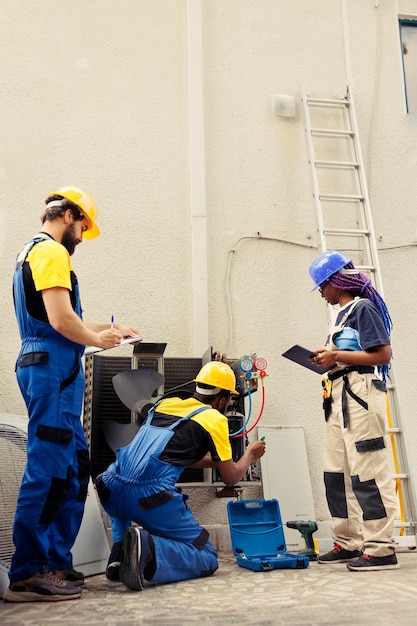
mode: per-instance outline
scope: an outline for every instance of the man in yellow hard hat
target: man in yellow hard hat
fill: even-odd
[[[18,499],[14,524],[13,537],[16,548],[9,573],[10,585],[3,595],[4,600],[12,602],[70,600],[80,596],[84,575],[73,569],[71,550],[82,520],[90,472],[88,449],[80,418],[84,393],[84,374],[81,360],[86,344],[105,349],[118,345],[124,337],[140,337],[137,331],[121,324],[87,322],[83,320],[77,281],[70,259],[78,243],[99,236],[96,205],[88,194],[76,187],[63,187],[48,195],[45,209],[41,217],[41,231],[26,245],[18,256],[13,283],[14,305],[22,343],[16,365],[17,380],[28,410],[29,420],[28,431],[27,462]]]
[[[198,524],[180,492],[175,486],[179,477],[186,467],[217,468],[223,481],[230,487],[243,478],[248,468],[265,453],[265,441],[250,442],[240,460],[233,462],[227,419],[224,415],[232,394],[236,396],[234,371],[224,362],[212,361],[202,367],[195,379],[196,387],[193,397],[185,399],[170,397],[163,399],[151,409],[146,420],[130,444],[116,450],[117,461],[96,478],[96,486],[103,506],[112,519],[113,546],[106,573],[108,578],[122,581],[127,587],[141,592],[145,580],[157,583],[165,583],[212,575],[218,568],[217,552],[210,542],[207,530]],[[129,526],[132,521],[140,525],[141,529]]]

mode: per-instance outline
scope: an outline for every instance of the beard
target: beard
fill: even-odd
[[[75,250],[76,245],[78,245],[79,241],[74,235],[75,225],[74,223],[68,225],[63,235],[62,240],[62,244],[67,250],[70,256],[72,256]]]

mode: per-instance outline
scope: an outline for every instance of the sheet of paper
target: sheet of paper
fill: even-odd
[[[318,365],[308,359],[315,355],[312,350],[307,349],[299,345],[294,345],[281,355],[319,374],[323,374],[333,368],[335,366],[329,366],[327,367]]]
[[[123,339],[120,344],[117,345],[107,349],[112,349],[117,348],[123,345],[135,343],[136,342],[145,338],[143,337],[130,337]],[[96,346],[86,346],[84,353],[84,355],[89,355],[106,350],[106,349],[100,348]]]

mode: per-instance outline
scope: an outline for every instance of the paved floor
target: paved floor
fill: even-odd
[[[161,586],[149,586],[141,593],[131,591],[119,583],[110,583],[103,574],[87,578],[81,599],[66,602],[13,604],[0,601],[0,622],[2,626],[53,626],[57,625],[148,626],[241,625],[256,624],[262,626],[359,626],[373,624],[380,626],[414,626],[417,622],[417,551],[402,549],[397,556],[402,569],[368,573],[349,572],[344,564],[328,566],[312,562],[305,570],[285,569],[268,572],[255,572],[237,566],[234,556],[228,553],[220,554],[220,568],[213,577]]]

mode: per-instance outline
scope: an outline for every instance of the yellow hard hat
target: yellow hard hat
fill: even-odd
[[[194,380],[194,382],[206,384],[223,390],[226,390],[235,395],[239,395],[235,389],[236,381],[234,373],[231,367],[226,363],[219,361],[211,361],[203,366]]]
[[[93,239],[101,233],[95,221],[98,215],[98,210],[90,195],[79,188],[67,186],[50,193],[48,197],[58,195],[63,197],[69,200],[78,206],[80,210],[86,218],[88,222],[88,229],[82,234],[85,239]]]

